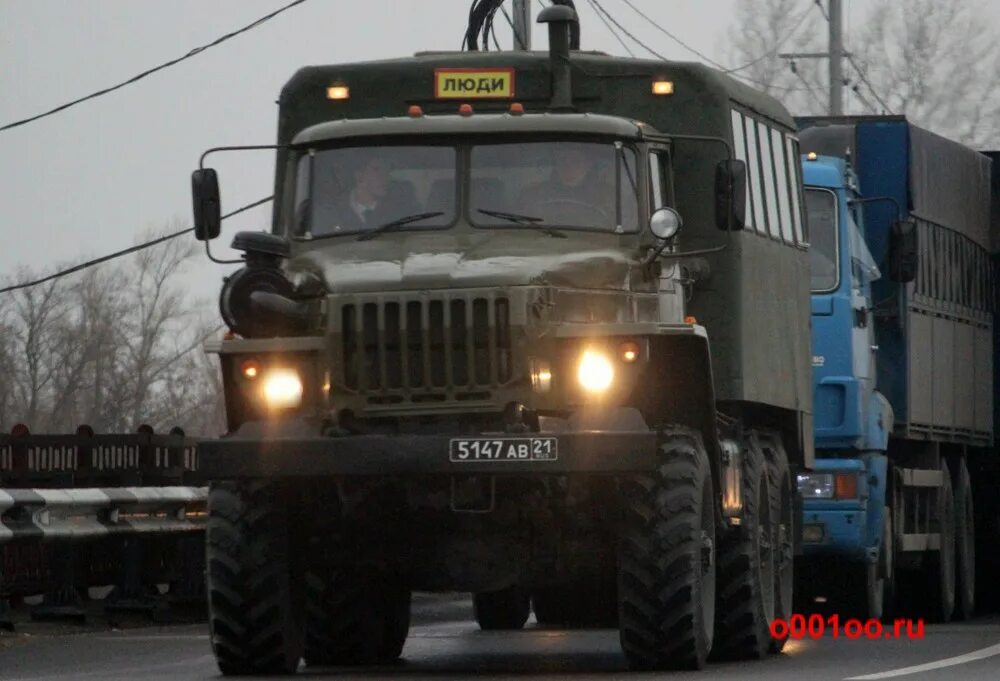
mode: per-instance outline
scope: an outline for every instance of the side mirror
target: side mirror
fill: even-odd
[[[199,240],[206,241],[218,238],[221,228],[221,207],[218,180],[216,170],[209,168],[196,170],[192,174],[192,189],[195,237]]]
[[[897,221],[892,226],[890,234],[889,255],[889,274],[892,281],[900,283],[911,283],[916,277],[919,261],[918,250],[918,234],[916,222],[910,221]]]
[[[719,229],[736,231],[744,229],[746,218],[746,199],[747,171],[745,162],[737,159],[722,160],[717,166],[715,180],[715,214],[716,224]]]
[[[668,207],[661,207],[654,212],[650,219],[650,229],[656,238],[663,241],[666,241],[674,237],[679,231],[683,223],[682,219],[678,212],[672,208]]]

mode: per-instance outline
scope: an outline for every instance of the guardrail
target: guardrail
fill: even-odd
[[[144,425],[135,434],[96,434],[91,427],[82,424],[73,435],[36,435],[20,424],[7,435],[0,435],[0,626],[8,600],[18,604],[24,597],[43,594],[43,602],[30,610],[33,618],[84,618],[88,587],[113,586],[105,601],[106,609],[151,612],[162,609],[167,602],[203,602],[203,535],[207,491],[199,475],[195,441],[178,428],[163,436]]]

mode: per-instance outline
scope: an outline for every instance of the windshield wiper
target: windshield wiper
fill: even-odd
[[[380,234],[411,223],[430,218],[439,216],[445,214],[441,211],[436,211],[432,212],[426,212],[402,217],[378,226],[373,229],[362,234],[356,239],[359,241],[365,241],[370,240]]]
[[[541,218],[519,214],[487,209],[478,208],[477,212],[493,217],[506,220],[541,231],[553,237],[560,238],[566,238],[565,234],[542,224],[545,221]]]

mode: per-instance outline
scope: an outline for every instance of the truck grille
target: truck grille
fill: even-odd
[[[341,315],[343,345],[344,379],[347,388],[370,394],[369,402],[387,404],[409,401],[477,400],[490,398],[489,388],[509,382],[512,373],[511,362],[510,307],[508,298],[480,295],[435,299],[385,300],[343,304]]]

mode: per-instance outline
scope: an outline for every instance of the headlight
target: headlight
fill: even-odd
[[[856,499],[859,495],[858,473],[853,470],[833,473],[811,473],[798,475],[798,486],[803,498],[830,499]]]
[[[833,474],[825,473],[810,473],[806,474],[799,474],[797,479],[800,492],[804,498],[833,499],[834,495],[834,478]]]
[[[272,369],[265,372],[263,379],[262,392],[266,405],[271,409],[286,409],[298,407],[301,403],[303,392],[302,382],[296,371],[289,369]]]
[[[579,382],[584,389],[592,393],[598,393],[606,391],[611,385],[614,379],[614,367],[609,358],[605,355],[592,350],[587,350],[582,355],[578,368],[577,375]]]

